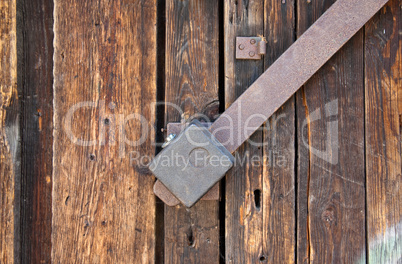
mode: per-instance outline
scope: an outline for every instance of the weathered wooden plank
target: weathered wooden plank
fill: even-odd
[[[16,26],[16,0],[1,0],[0,3],[0,105],[0,263],[19,263],[18,257],[19,251],[19,241],[18,237],[19,219],[18,215],[19,204],[18,202],[19,194],[17,190],[19,185],[18,180],[18,176],[20,171],[19,164],[19,133],[19,118],[18,114],[19,108],[19,102],[17,88],[17,59]]]
[[[18,30],[19,34],[20,50],[20,63],[19,74],[21,81],[19,87],[22,96],[21,111],[22,144],[21,169],[21,252],[21,263],[51,263],[51,211],[52,199],[51,195],[52,187],[52,171],[53,119],[53,33],[53,0],[20,1],[19,9],[20,22]]]
[[[258,263],[259,259],[267,253],[263,247],[263,232],[264,219],[261,196],[265,196],[263,185],[263,163],[255,164],[251,163],[251,158],[262,161],[263,151],[262,147],[246,142],[234,154],[236,161],[234,168],[226,174],[225,225],[225,263]],[[225,78],[225,108],[229,107],[264,71],[264,60],[235,60],[236,36],[256,36],[264,34],[264,1],[238,1],[226,0],[224,8],[224,30],[225,54],[224,58]],[[259,143],[263,142],[263,135],[262,131],[258,131],[249,138],[253,142]]]
[[[237,163],[235,169],[229,172],[226,179],[226,263],[256,263],[261,261],[270,263],[289,262],[294,261],[295,240],[294,173],[294,144],[295,132],[294,109],[294,97],[265,124],[262,130],[254,133],[249,142],[244,144],[235,154]],[[225,99],[226,107],[230,106],[259,76],[268,67],[292,44],[294,37],[294,1],[281,2],[268,0],[247,2],[239,1],[225,1]],[[263,61],[242,61],[234,59],[235,49],[235,40],[237,36],[256,36],[263,35],[267,38],[268,52]],[[283,155],[284,163],[279,160],[279,155]]]
[[[156,81],[156,1],[86,1],[74,0],[64,1],[56,0],[54,12],[54,134],[52,232],[52,263],[154,263],[155,247],[155,199],[152,189],[154,179],[141,161],[145,164],[154,154],[154,133],[153,129],[155,119]]]
[[[298,158],[298,224],[297,239],[298,243],[297,258],[297,263],[354,263],[362,257],[365,262],[365,197],[364,150],[363,47],[363,35],[361,31],[351,40],[309,80],[297,95]],[[334,1],[306,1],[298,0],[298,23],[297,36],[301,35]]]
[[[401,132],[402,124],[401,113],[402,105],[401,101],[402,95],[401,91],[402,83],[402,41],[401,34],[402,30],[401,1],[391,0],[365,27],[365,77],[366,89],[365,93],[366,125],[366,161],[367,171],[366,175],[367,191],[367,225],[368,263],[400,263],[402,259],[402,190],[401,186],[402,182],[401,172],[402,168]]]
[[[185,122],[193,118],[200,118],[199,113],[203,114],[205,119],[213,120],[219,112],[218,82],[219,62],[219,22],[218,5],[217,1],[194,0],[187,0],[183,1],[175,0],[166,2],[166,79],[165,100],[167,104],[165,108],[165,122]],[[201,201],[189,210],[181,205],[174,207],[165,206],[165,263],[219,263],[219,201]],[[174,104],[177,108],[170,106]]]
[[[295,97],[293,96],[275,113],[274,113],[266,124],[266,132],[264,132],[264,162],[262,205],[264,229],[263,234],[264,252],[267,263],[295,263],[296,239],[296,207],[295,168],[296,148],[295,141],[296,137],[295,114]],[[292,0],[282,1],[270,0],[266,0],[264,8],[265,12],[265,34],[269,51],[265,58],[265,70],[285,51],[290,47],[295,40],[295,11],[296,1]]]

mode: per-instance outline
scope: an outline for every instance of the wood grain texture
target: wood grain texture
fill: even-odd
[[[263,241],[266,263],[295,263],[296,241],[296,197],[295,178],[296,148],[295,141],[296,137],[295,116],[295,98],[293,95],[289,100],[280,107],[271,117],[265,125],[264,140],[265,145],[263,150],[264,154],[263,191],[262,195],[263,227]],[[295,23],[296,18],[295,11],[296,1],[290,0],[283,1],[269,0],[265,0],[264,6],[265,14],[265,23],[264,28],[269,51],[265,58],[265,70],[284,52],[290,47],[295,40]]]
[[[228,173],[226,180],[226,263],[271,263],[294,262],[295,239],[294,152],[295,125],[294,116],[294,98],[292,98],[258,131],[251,137],[249,142],[242,145],[235,154],[237,163],[235,168]],[[268,67],[292,44],[294,37],[294,1],[281,2],[277,1],[225,1],[225,99],[226,107],[230,106],[259,76]],[[237,36],[259,36],[266,36],[268,51],[263,61],[244,61],[235,59],[235,40]],[[278,161],[279,155],[284,155],[285,164]]]
[[[366,163],[367,203],[368,263],[401,263],[402,259],[402,178],[401,174],[402,168],[402,152],[401,147],[402,117],[402,54],[401,47],[402,41],[401,34],[402,30],[401,1],[391,0],[365,27],[365,77],[366,90],[365,95],[366,101]]]
[[[200,119],[205,121],[214,120],[219,113],[218,79],[219,59],[219,24],[218,5],[217,1],[193,0],[174,0],[166,2],[166,81],[165,100],[166,104],[165,111],[165,125],[169,122],[187,122],[194,118]],[[219,263],[219,201],[200,201],[193,207],[188,209],[181,205],[174,207],[165,206],[165,263]]]
[[[52,165],[53,125],[53,16],[53,1],[49,0],[19,1],[18,8],[21,22],[18,27],[20,47],[19,66],[19,74],[21,81],[19,87],[22,95],[21,110],[22,145],[21,168],[21,251],[21,263],[51,263],[51,213],[52,199],[51,195],[52,187]]]
[[[263,167],[262,162],[253,164],[251,158],[262,161],[263,153],[262,147],[246,142],[234,153],[237,164],[226,174],[225,225],[225,263],[258,263],[260,258],[267,253],[263,247],[264,215],[260,204],[256,204],[255,200],[265,196],[263,186]],[[235,60],[236,37],[264,35],[264,1],[236,1],[226,0],[224,8],[225,67],[225,108],[229,107],[264,71],[264,60]],[[259,143],[263,142],[263,131],[258,131],[249,138],[253,142]],[[238,161],[244,160],[244,164]]]
[[[19,104],[17,88],[17,59],[16,26],[16,0],[1,0],[0,3],[0,105],[0,263],[19,263],[18,258],[19,239],[17,230],[19,226],[18,217],[18,210],[19,206],[18,202],[19,194],[17,190],[19,185],[18,180],[19,170],[19,117],[18,113],[19,109]]]
[[[154,179],[136,157],[152,157],[154,153],[154,137],[155,109],[156,91],[156,1],[104,1],[56,0],[54,16],[54,136],[52,230],[52,263],[153,263],[155,254],[155,198],[152,191]]]
[[[298,158],[298,210],[297,241],[298,245],[297,258],[297,263],[354,263],[363,257],[362,261],[365,262],[365,197],[364,136],[363,35],[361,30],[309,80],[297,95]],[[298,23],[297,36],[301,35],[334,1],[300,1],[298,3]]]

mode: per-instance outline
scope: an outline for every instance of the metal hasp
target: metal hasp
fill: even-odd
[[[261,55],[265,55],[266,53],[266,44],[267,44],[264,38],[262,37],[237,37],[236,40],[236,59],[246,59],[257,60],[261,59]]]
[[[201,124],[197,121],[193,121],[188,127],[154,158],[149,167],[159,181],[169,189],[181,203],[188,207],[193,205],[217,183],[234,164],[234,158],[230,152],[220,143],[216,140],[210,132]]]
[[[233,165],[234,159],[231,154],[241,145],[279,108],[335,54],[368,20],[386,4],[389,0],[338,0],[286,51],[213,123],[208,130],[197,122],[192,123],[163,150],[153,161],[150,168],[158,179],[185,205],[189,207],[199,200],[211,187],[215,185]],[[177,160],[174,164],[175,159],[182,159],[181,163]],[[205,147],[198,145],[208,143]],[[216,160],[220,160],[216,166]]]
[[[158,180],[157,180],[154,185],[153,191],[156,196],[168,206],[175,206],[180,204],[180,201]],[[165,147],[176,137],[171,135],[179,135],[188,125],[176,122],[178,123],[168,123],[166,130],[168,136],[165,143],[168,142],[168,143],[161,147],[163,148]],[[220,196],[220,187],[218,182],[199,200],[219,200]],[[212,123],[208,122],[200,122],[204,127],[208,129]]]

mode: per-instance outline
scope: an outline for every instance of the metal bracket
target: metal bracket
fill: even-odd
[[[153,191],[156,196],[163,201],[166,205],[171,206],[175,206],[180,204],[180,202],[158,179],[154,185]],[[186,124],[180,123],[167,123],[167,136],[168,134],[167,141],[164,145],[166,146],[178,135],[186,128]],[[219,187],[219,183],[218,183],[208,191],[200,200],[219,200],[220,196]],[[212,123],[201,123],[208,129]]]
[[[262,37],[237,37],[236,40],[236,59],[242,59],[257,60],[261,59],[261,55],[265,55],[266,53],[266,44],[267,44],[264,38]]]
[[[199,121],[194,121],[187,126],[185,130],[172,140],[171,144],[167,145],[152,161],[149,168],[160,182],[171,191],[178,200],[186,206],[190,207],[196,203],[202,197],[217,183],[234,164],[234,158],[228,150],[219,142],[214,137]]]

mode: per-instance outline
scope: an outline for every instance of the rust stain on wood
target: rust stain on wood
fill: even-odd
[[[310,191],[311,169],[311,165],[310,163],[312,159],[311,154],[312,156],[311,151],[308,151],[308,160],[306,165],[307,169],[307,178],[305,186],[306,188],[305,193],[306,193],[305,197],[307,198],[306,208],[307,212],[306,220],[306,231],[305,233],[306,241],[302,244],[305,245],[305,256],[302,261],[304,261],[301,263],[304,263],[310,259],[311,254],[311,250],[310,245],[311,241],[310,236],[311,236],[310,225],[310,215],[308,212],[310,212],[309,208],[310,208]],[[304,108],[307,125],[307,136],[306,136],[309,145],[311,141],[312,142],[311,138],[310,113],[308,106],[308,104],[306,98],[305,89],[303,86],[300,91]],[[302,212],[303,215],[306,212]]]

